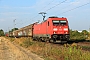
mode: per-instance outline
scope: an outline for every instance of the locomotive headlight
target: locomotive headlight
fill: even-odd
[[[64,33],[67,34],[69,33],[65,31]]]
[[[56,32],[53,33],[56,34]]]
[[[69,32],[64,32],[67,34]]]
[[[68,31],[68,28],[64,28],[64,31]]]
[[[59,29],[55,28],[54,27],[53,31],[57,31]]]

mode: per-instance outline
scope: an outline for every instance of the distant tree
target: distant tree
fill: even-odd
[[[70,39],[74,39],[74,40],[78,39],[80,33],[76,30],[72,31],[71,29],[70,32]]]
[[[88,38],[89,34],[90,33],[86,30],[84,30],[80,33],[83,33],[81,34],[85,36],[84,37]]]
[[[85,35],[88,35],[90,33],[86,30],[83,30],[81,33]]]
[[[85,40],[87,37],[88,32],[85,30],[84,29],[81,33],[76,30],[72,31],[71,29],[70,31],[70,39],[73,40]],[[84,35],[85,34],[87,35]]]
[[[18,28],[14,28],[9,31],[10,32],[14,32],[12,31],[18,30]]]
[[[4,36],[4,32],[1,28],[0,32],[0,36]]]

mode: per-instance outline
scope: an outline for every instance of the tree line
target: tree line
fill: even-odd
[[[90,38],[90,33],[86,30],[81,31],[83,32],[79,32],[76,30],[72,31],[74,30],[70,30],[70,40],[83,40],[88,39],[89,36]]]
[[[4,36],[10,32],[14,32],[12,31],[18,30],[18,28],[14,28],[10,30],[9,31],[9,32],[4,32],[4,30],[2,29],[0,29],[0,36]]]

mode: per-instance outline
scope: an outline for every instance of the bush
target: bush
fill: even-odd
[[[89,35],[84,34],[83,31],[81,33],[77,31],[74,31],[70,30],[70,39],[73,40],[83,40],[87,39],[87,36]],[[88,34],[88,33],[87,32],[87,34]]]
[[[20,46],[23,46],[27,48],[28,47],[31,45],[33,45],[33,41],[32,43],[31,39],[27,38],[23,43],[24,44],[20,44]]]

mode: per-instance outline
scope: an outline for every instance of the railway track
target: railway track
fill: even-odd
[[[89,51],[90,51],[90,42],[80,42],[76,44],[81,47],[82,47],[82,50]]]
[[[79,41],[75,40],[77,41],[73,40],[75,41],[72,40],[70,41],[67,42],[67,43],[62,43],[58,42],[54,44],[52,43],[48,43],[54,46],[60,47],[64,47],[65,45],[66,44],[66,46],[69,45],[70,46],[74,46],[81,47],[83,49],[81,50],[90,51],[90,41],[88,40]],[[47,44],[47,43],[46,42],[46,44]]]

